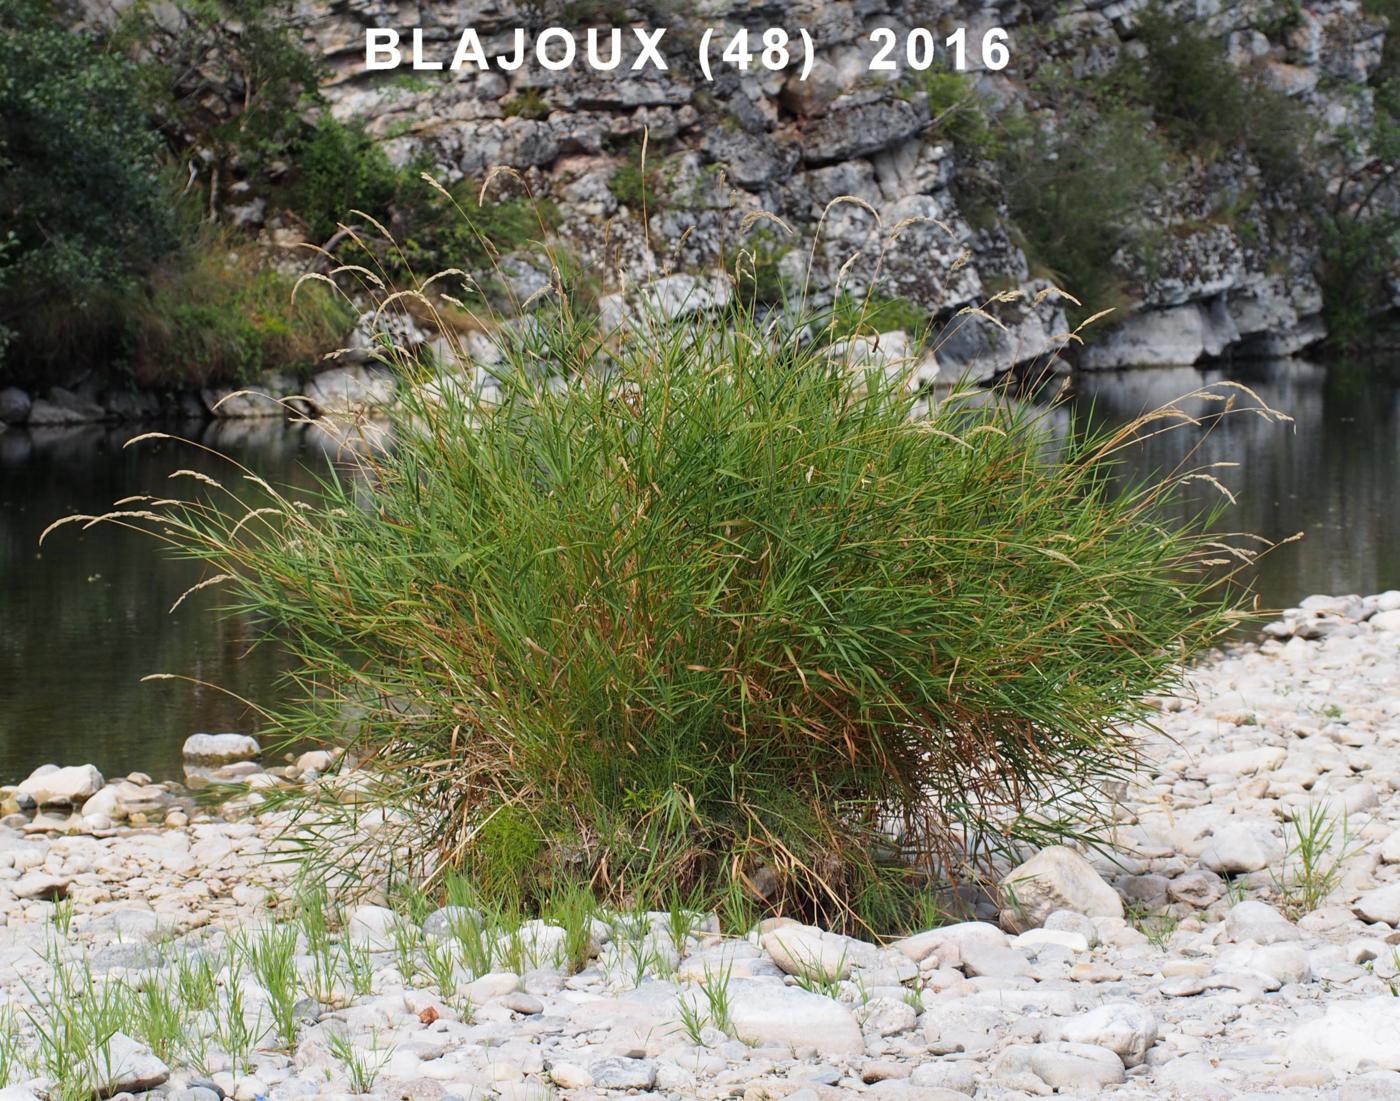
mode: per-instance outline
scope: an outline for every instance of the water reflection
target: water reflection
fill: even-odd
[[[1267,554],[1254,571],[1255,586],[1265,606],[1284,607],[1313,592],[1373,592],[1400,586],[1400,511],[1395,507],[1400,484],[1400,372],[1395,364],[1320,364],[1291,360],[1237,365],[1231,369],[1168,368],[1083,376],[1076,380],[1075,412],[1101,423],[1121,424],[1201,387],[1231,379],[1250,387],[1266,405],[1291,415],[1294,424],[1279,425],[1251,415],[1227,416],[1208,431],[1187,427],[1148,439],[1124,455],[1131,475],[1152,474],[1175,468],[1194,447],[1193,465],[1227,462],[1239,465],[1214,472],[1239,500],[1221,521],[1229,530],[1250,531],[1277,541],[1301,531],[1305,538]],[[1181,505],[1181,512],[1210,505],[1219,495],[1205,484],[1198,484]],[[1193,402],[1187,410],[1199,413],[1210,406]]]
[[[225,479],[229,464],[201,449],[164,440],[122,447],[143,428],[84,427],[0,432],[0,782],[12,782],[40,763],[95,763],[104,773],[143,770],[160,777],[178,774],[178,748],[186,735],[199,730],[256,730],[256,716],[232,695],[188,682],[139,683],[144,675],[166,671],[209,682],[256,701],[279,672],[279,655],[271,648],[248,649],[248,624],[212,615],[215,599],[191,601],[172,614],[168,611],[180,594],[203,575],[198,563],[170,559],[151,538],[106,525],[82,532],[76,525],[58,530],[39,548],[42,529],[64,514],[104,512],[119,498],[138,493],[172,494],[168,474],[182,467]],[[239,460],[274,483],[308,487],[327,469],[323,434],[270,420],[161,426]]]

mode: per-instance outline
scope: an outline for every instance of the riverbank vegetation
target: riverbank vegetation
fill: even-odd
[[[1381,71],[1372,79],[1374,113],[1351,123],[1328,129],[1300,102],[1272,86],[1259,67],[1230,61],[1224,43],[1157,7],[1142,13],[1132,33],[1141,50],[1096,73],[1052,61],[1030,77],[1032,110],[997,111],[968,78],[942,73],[924,80],[936,129],[952,138],[964,162],[960,200],[974,219],[992,217],[989,199],[1003,198],[1029,259],[1083,301],[1078,317],[1130,303],[1138,286],[1159,274],[1168,211],[1185,169],[1243,159],[1257,171],[1259,187],[1184,198],[1208,205],[1197,221],[1226,223],[1250,247],[1271,240],[1279,248],[1298,232],[1298,217],[1316,227],[1319,243],[1318,272],[1331,344],[1352,352],[1380,337],[1400,247],[1400,219],[1394,211],[1394,181],[1400,165],[1400,38],[1389,34]],[[1400,7],[1391,0],[1368,0],[1367,11],[1400,26]],[[1047,30],[1042,45],[1053,53],[1053,35]]]
[[[955,394],[921,415],[901,380],[833,358],[831,343],[764,328],[742,309],[709,321],[649,325],[620,343],[599,343],[560,290],[522,342],[506,340],[501,403],[488,407],[441,383],[408,391],[392,451],[365,459],[375,507],[364,508],[351,478],[306,501],[259,494],[256,513],[206,497],[182,506],[153,505],[152,526],[184,553],[204,559],[230,606],[288,645],[297,667],[267,722],[289,737],[343,747],[374,782],[311,812],[347,815],[314,863],[329,870],[372,856],[429,874],[457,868],[487,893],[523,890],[526,908],[575,886],[623,905],[675,893],[697,905],[804,914],[853,927],[896,928],[928,886],[1019,840],[1054,839],[1094,808],[1098,786],[1130,765],[1143,696],[1171,688],[1181,663],[1227,629],[1238,603],[1208,567],[1230,557],[1199,527],[1165,519],[1179,479],[1115,491],[1107,481],[1120,437],[1053,442],[1045,420],[1021,406]],[[378,805],[390,828],[371,835],[351,823]],[[406,382],[423,381],[415,364],[402,364]]]
[[[223,0],[162,10],[136,3],[113,27],[73,29],[44,0],[0,0],[0,208],[6,219],[0,249],[0,377],[23,382],[62,381],[86,369],[114,370],[140,385],[175,387],[251,382],[268,369],[303,371],[346,342],[355,313],[321,284],[291,295],[296,276],[316,262],[313,253],[276,247],[239,230],[240,211],[257,208],[296,239],[325,244],[346,218],[366,216],[400,231],[401,248],[360,257],[392,279],[412,282],[412,272],[484,265],[493,245],[536,236],[552,217],[550,208],[513,195],[481,200],[478,180],[462,180],[446,194],[421,180],[426,161],[395,166],[361,126],[335,121],[319,95],[316,67],[272,0]],[[178,34],[157,22],[176,17]]]
[[[338,227],[348,217],[362,230],[350,242],[380,240],[373,223],[387,227],[401,246],[352,257],[395,283],[447,268],[486,272],[492,257],[555,227],[558,214],[549,202],[495,187],[483,201],[480,179],[459,179],[445,194],[420,179],[436,167],[385,143],[390,134],[332,116],[317,84],[322,75],[275,0],[191,0],[171,6],[138,2],[109,25],[72,26],[41,0],[0,0],[0,288],[0,374],[20,382],[58,382],[88,367],[112,368],[147,386],[247,382],[268,368],[303,370],[344,342],[354,318],[323,286],[306,287],[293,310],[287,282],[319,259],[286,243],[346,245]],[[933,70],[901,82],[900,94],[925,101],[933,135],[957,149],[959,205],[974,226],[1007,225],[1035,268],[1086,304],[1075,321],[1110,306],[1126,306],[1159,273],[1178,236],[1225,223],[1248,249],[1315,248],[1333,342],[1348,347],[1364,343],[1387,308],[1400,235],[1393,187],[1400,156],[1400,38],[1391,33],[1379,72],[1369,82],[1375,110],[1329,127],[1271,83],[1261,64],[1230,59],[1223,42],[1154,5],[1124,34],[1127,46],[1086,69],[1081,41],[1062,48],[1054,20],[1020,29],[1020,52],[1037,58],[1018,104],[995,104],[969,75]],[[640,143],[629,135],[608,185],[612,197],[636,214],[665,210],[669,137],[642,164]],[[537,89],[504,104],[506,118],[540,119],[548,113]],[[218,270],[258,275],[255,302],[210,274]],[[1286,38],[1298,15],[1284,5],[1264,30],[1270,41]],[[1202,166],[1220,166],[1219,189],[1194,195],[1183,181],[1202,178]],[[757,272],[755,292],[768,303],[783,297],[772,272]],[[1397,22],[1396,0],[1366,0],[1366,13]],[[217,318],[191,350],[189,318]],[[178,302],[164,288],[185,286]]]
[[[603,939],[616,946],[608,977],[624,982],[623,949],[631,948],[645,969],[658,973],[665,961],[650,955],[652,928],[646,912],[605,912],[589,897],[573,893],[544,900],[541,910],[563,937],[548,944],[517,906],[485,898],[465,878],[448,876],[442,892],[450,905],[434,912],[424,895],[401,883],[391,891],[392,925],[384,941],[367,941],[354,919],[359,912],[312,886],[287,898],[277,912],[247,926],[217,930],[194,947],[173,928],[157,928],[155,937],[121,945],[162,981],[139,982],[94,966],[92,958],[71,950],[76,907],[71,900],[55,900],[46,942],[39,950],[46,972],[41,984],[27,986],[32,1005],[0,1004],[0,1091],[42,1076],[53,1101],[86,1101],[136,1079],[133,1052],[141,1044],[164,1065],[204,1077],[224,1070],[239,1078],[254,1072],[267,1053],[294,1053],[316,1022],[304,1010],[306,1000],[340,1011],[365,998],[390,955],[401,981],[429,992],[470,1024],[478,1008],[471,996],[473,980],[509,969],[556,968],[571,974],[597,961]],[[368,1095],[393,1048],[378,1052],[344,1042],[328,1046],[355,1093]],[[669,909],[668,933],[683,950],[702,934],[703,917],[676,904]]]
[[[1030,81],[1033,109],[995,112],[964,78],[960,93],[939,81],[936,115],[954,138],[971,133],[976,141],[959,141],[959,153],[970,154],[962,197],[973,212],[986,205],[986,194],[1002,194],[1030,260],[1082,299],[1079,318],[1130,302],[1137,287],[1157,273],[1172,192],[1189,164],[1248,157],[1281,201],[1306,195],[1314,165],[1306,162],[1315,137],[1304,109],[1266,84],[1259,73],[1231,64],[1220,41],[1154,7],[1142,14],[1134,31],[1142,56],[1124,54],[1100,73],[1085,73],[1066,62],[1041,65]],[[1211,198],[1219,208],[1211,216],[1235,220],[1267,216],[1264,208],[1225,193]],[[1258,238],[1258,229],[1239,224],[1240,235]],[[1047,30],[1043,46],[1053,52],[1053,39]]]
[[[354,311],[341,299],[320,286],[293,296],[294,279],[262,263],[251,247],[207,228],[186,247],[157,265],[146,275],[140,293],[125,303],[123,346],[127,367],[134,381],[145,387],[176,390],[193,385],[254,382],[269,371],[314,366],[326,352],[339,347],[354,318]]]
[[[1373,81],[1374,114],[1364,132],[1349,130],[1341,135],[1345,149],[1354,155],[1327,209],[1323,278],[1328,328],[1336,342],[1344,348],[1363,349],[1380,337],[1394,341],[1396,327],[1392,319],[1387,331],[1378,332],[1377,320],[1395,297],[1397,259],[1400,255],[1400,211],[1394,203],[1395,186],[1400,178],[1400,37],[1393,30],[1400,27],[1400,0],[1364,0],[1366,13],[1386,17],[1393,32],[1386,37],[1380,68]],[[1371,156],[1355,156],[1359,148],[1369,149]]]

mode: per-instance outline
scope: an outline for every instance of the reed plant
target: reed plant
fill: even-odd
[[[424,962],[422,972],[432,983],[441,998],[450,1005],[456,997],[459,974],[457,954],[451,940],[431,938],[424,942],[422,950]]]
[[[1345,812],[1336,815],[1326,804],[1318,803],[1297,811],[1286,821],[1284,832],[1287,846],[1281,869],[1271,871],[1272,884],[1286,914],[1295,920],[1317,909],[1341,883],[1345,863],[1360,852],[1363,846],[1358,843],[1350,829]]]
[[[220,966],[211,955],[202,952],[183,952],[178,955],[175,964],[175,987],[179,1000],[189,1013],[209,1011],[215,1006],[218,996],[218,975]]]
[[[1099,789],[1132,768],[1145,697],[1171,692],[1185,663],[1235,625],[1244,599],[1229,577],[1251,552],[1212,533],[1211,514],[1180,522],[1176,491],[1200,471],[1124,486],[1115,459],[1134,437],[1192,419],[1174,409],[1110,433],[1057,433],[1046,409],[963,388],[930,403],[900,372],[846,362],[806,324],[768,324],[741,308],[675,323],[655,317],[625,333],[600,334],[558,285],[499,337],[498,395],[487,405],[471,386],[389,351],[403,383],[391,448],[361,450],[355,475],[326,480],[314,495],[286,493],[242,468],[179,499],[131,500],[102,520],[139,527],[207,565],[226,607],[287,647],[294,662],[281,699],[267,702],[264,726],[294,739],[335,745],[361,772],[350,800],[333,777],[305,797],[316,864],[351,876],[413,856],[421,875],[461,880],[528,913],[580,883],[607,905],[636,906],[678,897],[737,921],[780,910],[851,927],[890,927],[915,910],[930,879],[966,873],[995,854],[1060,838],[1106,806]],[[461,948],[472,971],[511,951],[510,936]]]
[[[220,1011],[213,1014],[213,1040],[228,1058],[231,1069],[236,1075],[245,1073],[250,1066],[251,1054],[265,1031],[262,1012],[258,1011],[252,1024],[248,1020],[248,1010],[240,983],[241,970],[235,967],[227,989],[225,1003]]]
[[[583,970],[594,952],[595,944],[593,925],[597,917],[597,901],[584,884],[573,884],[565,887],[549,898],[541,908],[542,917],[565,930],[563,956],[568,966],[575,971]]]
[[[361,945],[357,945],[348,937],[343,937],[340,943],[342,967],[341,973],[346,978],[350,993],[356,996],[363,996],[370,993],[373,980],[373,965],[368,947]]]
[[[161,979],[150,979],[130,994],[127,1010],[129,1019],[124,1027],[135,1037],[142,1041],[160,1059],[169,1064],[184,1053],[187,1041],[187,1018],[188,1008],[180,999],[178,985],[174,990]]]

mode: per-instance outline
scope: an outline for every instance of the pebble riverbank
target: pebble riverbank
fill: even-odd
[[[1159,733],[1146,737],[1144,770],[1120,794],[1113,857],[1048,848],[1008,875],[1016,905],[999,922],[958,922],[882,947],[774,919],[744,937],[724,937],[705,915],[683,936],[670,915],[634,915],[590,926],[586,966],[560,967],[564,930],[527,923],[491,969],[478,974],[448,949],[464,915],[442,911],[415,922],[377,905],[354,909],[343,933],[351,990],[296,999],[285,1046],[275,1036],[276,1000],[248,969],[227,966],[240,935],[286,912],[293,866],[270,861],[281,822],[258,811],[258,789],[314,779],[327,762],[313,757],[265,771],[231,743],[205,744],[208,768],[249,784],[249,792],[216,814],[138,775],[110,785],[86,766],[43,772],[0,795],[0,995],[19,1011],[9,1030],[29,1059],[64,987],[55,973],[142,990],[180,985],[194,961],[209,960],[218,992],[183,1024],[201,1055],[166,1059],[119,1031],[90,1070],[96,1093],[189,1101],[259,1101],[362,1093],[408,1101],[648,1098],[762,1101],[954,1101],[1040,1097],[1400,1099],[1400,592],[1371,597],[1312,598],[1266,630],[1266,641],[1218,655],[1191,673],[1195,699],[1163,701]],[[0,1101],[27,1101],[57,1087],[21,1066]],[[232,1056],[226,1049],[230,999],[258,1037]],[[303,935],[292,960],[308,990],[317,958]]]

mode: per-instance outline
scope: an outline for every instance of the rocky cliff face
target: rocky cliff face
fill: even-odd
[[[1036,256],[1000,191],[996,168],[960,134],[904,61],[904,41],[911,27],[934,28],[937,43],[959,25],[968,29],[968,94],[992,119],[1030,112],[1053,131],[1056,115],[1035,76],[1053,65],[1071,80],[1089,81],[1142,55],[1143,0],[970,4],[857,0],[784,4],[708,0],[696,5],[403,0],[295,0],[294,17],[328,74],[325,92],[337,118],[362,121],[400,164],[425,153],[445,179],[486,176],[499,165],[515,171],[492,186],[533,195],[557,209],[559,241],[610,291],[670,273],[733,269],[745,247],[771,263],[789,290],[807,281],[817,304],[877,286],[879,295],[903,300],[934,321],[944,374],[989,374],[1042,356],[1068,327],[1054,256]],[[1149,220],[1158,228],[1149,261],[1125,249],[1111,261],[1125,292],[1089,344],[1066,353],[1084,368],[1193,362],[1214,356],[1291,354],[1325,337],[1318,278],[1320,234],[1294,189],[1243,151],[1207,157],[1189,149],[1174,158],[1169,184],[1153,194]],[[1362,163],[1387,24],[1356,1],[1194,0],[1164,9],[1225,47],[1230,62],[1317,122],[1307,159],[1319,193],[1337,192],[1343,172]],[[586,26],[665,26],[668,70],[550,71],[531,61],[517,70],[413,71],[408,53],[417,27],[427,60],[449,63],[464,27],[477,30],[488,58],[511,49],[511,31],[554,25],[582,31]],[[810,79],[755,67],[743,76],[717,63],[713,82],[699,72],[694,55],[704,29],[714,27],[721,45],[743,26],[755,35],[768,26],[810,30],[817,48]],[[397,28],[405,64],[393,72],[366,71],[366,28]],[[993,26],[1008,30],[1010,63],[996,72],[984,67],[977,45]],[[895,72],[870,71],[877,26],[896,32]],[[649,151],[644,189],[616,187],[618,171],[636,172],[643,135]],[[525,290],[543,279],[522,256],[512,267]],[[1328,153],[1342,133],[1363,135],[1345,155]],[[625,30],[626,58],[637,57],[636,40]],[[977,306],[1000,320],[957,311]],[[1078,316],[1110,303],[1086,301]]]

